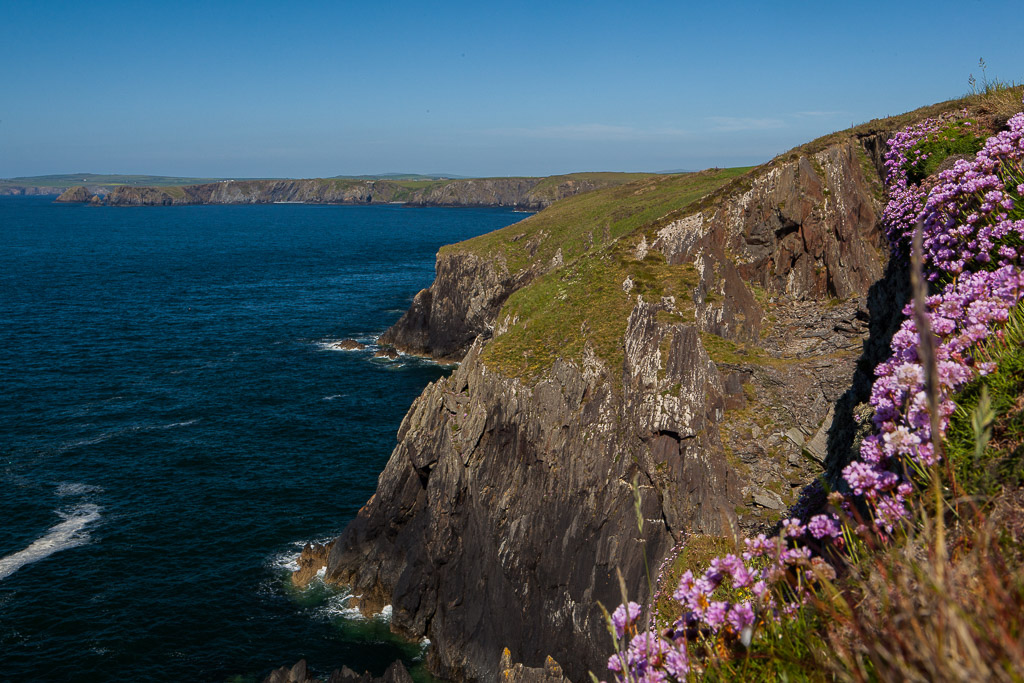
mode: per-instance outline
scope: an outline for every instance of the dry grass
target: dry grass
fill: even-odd
[[[838,653],[836,674],[842,679],[857,681],[1020,681],[1024,675],[1024,586],[1020,554],[1024,496],[1020,491],[1001,497],[996,509],[1002,510],[970,530],[967,524],[951,537],[951,556],[939,557],[935,551],[935,525],[927,525],[923,534],[862,563],[848,581],[844,609],[830,609],[829,641]]]

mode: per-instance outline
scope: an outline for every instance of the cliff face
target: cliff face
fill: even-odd
[[[454,679],[495,680],[502,646],[527,666],[541,666],[547,653],[557,658],[572,681],[603,670],[610,642],[597,604],[618,605],[617,568],[640,603],[647,598],[644,555],[653,571],[669,549],[689,531],[720,533],[763,527],[792,500],[799,486],[820,472],[834,405],[850,382],[866,328],[865,294],[882,272],[878,177],[861,141],[850,139],[813,154],[797,154],[745,174],[709,196],[685,203],[667,216],[638,219],[622,232],[609,220],[587,228],[570,212],[576,232],[560,232],[542,213],[517,226],[441,251],[435,282],[384,339],[399,347],[448,359],[467,354],[454,374],[427,387],[407,414],[376,492],[334,545],[327,562],[327,580],[352,585],[364,608],[393,604],[393,629],[408,636],[430,638],[432,668]],[[664,184],[639,183],[619,189],[622,212],[664,190]],[[636,478],[643,529],[639,533],[630,483]]]
[[[438,254],[435,267],[436,278],[434,284],[416,295],[410,308],[399,321],[381,336],[380,342],[394,346],[402,351],[446,361],[460,360],[477,336],[489,332],[502,305],[511,293],[524,285],[538,275],[535,269],[511,275],[504,261],[486,258],[472,253]]]

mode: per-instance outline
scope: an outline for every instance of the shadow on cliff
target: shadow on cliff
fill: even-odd
[[[902,311],[908,299],[909,287],[909,270],[907,262],[899,256],[892,256],[887,263],[883,277],[870,287],[867,300],[869,315],[869,331],[850,386],[836,404],[833,422],[828,434],[825,476],[830,488],[843,491],[846,485],[842,477],[842,470],[859,455],[860,442],[870,431],[872,411],[866,404],[870,396],[877,365],[889,357],[892,337],[898,331],[903,319]]]

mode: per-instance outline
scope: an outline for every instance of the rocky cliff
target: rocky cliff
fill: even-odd
[[[352,204],[401,203],[417,206],[506,206],[529,210],[539,210],[564,197],[633,180],[646,174],[587,173],[545,178],[502,178],[443,180],[368,180],[342,179],[264,180],[225,181],[192,185],[151,187],[122,185],[113,188],[103,199],[104,204],[114,206],[155,206],[189,204],[249,204],[278,202]],[[93,196],[83,197],[68,190],[59,200],[66,202],[88,202]]]
[[[769,525],[822,468],[835,404],[849,386],[868,326],[867,292],[882,274],[885,260],[878,224],[881,184],[871,153],[878,135],[850,136],[816,150],[800,150],[746,173],[707,172],[683,179],[650,179],[568,200],[502,231],[441,250],[435,282],[383,339],[401,348],[446,359],[465,357],[454,374],[429,386],[408,412],[376,492],[331,549],[327,579],[351,585],[367,610],[392,603],[395,631],[431,640],[430,661],[437,673],[459,680],[493,680],[499,670],[499,648],[508,647],[514,660],[536,668],[553,654],[572,681],[602,668],[609,642],[597,603],[618,604],[617,569],[640,602],[647,598],[645,555],[651,568],[688,532],[728,533]],[[591,212],[605,193],[618,214]],[[639,532],[631,483],[635,480],[643,529]]]
[[[499,653],[536,670],[552,654],[570,680],[585,680],[589,669],[602,674],[610,644],[597,603],[619,604],[618,570],[638,603],[649,598],[648,572],[688,533],[726,535],[770,529],[806,484],[823,473],[834,480],[858,428],[855,413],[892,333],[905,289],[905,272],[890,262],[880,229],[882,150],[891,131],[955,105],[948,103],[816,140],[753,170],[712,170],[688,176],[652,178],[563,200],[514,226],[439,251],[435,281],[383,339],[404,350],[463,362],[453,374],[427,387],[408,412],[376,492],[333,545],[326,559],[328,580],[351,585],[366,610],[393,604],[393,630],[432,642],[428,660],[435,671],[455,680],[493,680],[504,670]]]

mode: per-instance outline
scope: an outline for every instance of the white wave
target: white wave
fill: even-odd
[[[366,618],[357,607],[347,605],[352,597],[354,597],[350,590],[344,588],[341,592],[328,598],[327,602],[318,608],[315,612],[318,616],[331,620],[338,618],[354,621],[365,621]]]
[[[35,541],[23,550],[0,558],[0,580],[4,579],[26,565],[43,559],[60,551],[83,545],[89,542],[89,535],[84,527],[100,518],[100,509],[97,505],[87,504],[78,507],[67,513],[57,512],[64,520],[49,529],[48,533]]]
[[[285,571],[291,573],[299,570],[298,560],[305,543],[304,541],[298,541],[290,544],[290,549],[277,554],[271,557],[268,562],[269,566],[281,573]]]
[[[322,400],[327,401],[332,401],[336,399],[345,397],[348,395],[346,394],[336,394],[334,395],[327,396],[322,399]]]
[[[58,451],[62,453],[71,450],[82,447],[99,444],[116,436],[121,432],[118,431],[109,431],[100,434],[94,437],[67,442],[59,447]]]
[[[381,348],[377,342],[383,331],[372,333],[359,333],[344,337],[334,338],[326,338],[314,341],[313,343],[319,350],[356,352],[373,354]],[[357,342],[365,346],[361,349],[347,349],[342,347],[342,343],[349,340]]]
[[[82,447],[96,445],[115,437],[134,432],[143,432],[161,430],[165,430],[192,425],[200,420],[198,418],[190,420],[163,424],[138,424],[111,431],[104,432],[94,437],[68,442],[60,446],[58,450],[62,453],[71,450]]]
[[[298,561],[301,555],[302,550],[308,542],[323,545],[332,542],[336,536],[330,536],[318,539],[315,539],[290,542],[287,549],[268,558],[267,565],[278,572],[288,571],[290,573],[297,571],[299,567]]]
[[[88,484],[72,482],[62,482],[56,488],[55,494],[59,497],[78,496],[82,496],[94,493],[103,493],[102,487]]]
[[[392,605],[388,604],[390,605],[386,605],[382,608],[380,613],[374,615],[375,619],[386,622],[390,622],[392,617],[393,609]]]
[[[186,420],[188,421],[170,423],[165,425],[154,425],[150,427],[140,427],[140,429],[146,429],[163,430],[187,426],[197,423],[199,419]]]

